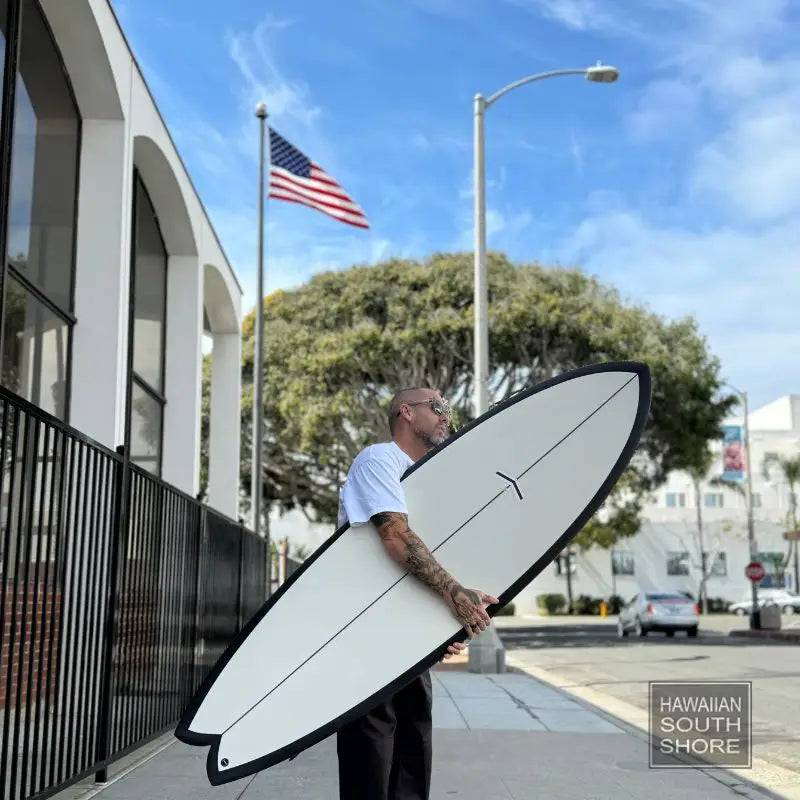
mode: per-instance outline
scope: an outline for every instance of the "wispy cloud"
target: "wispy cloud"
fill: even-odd
[[[587,216],[578,227],[547,253],[548,259],[581,266],[619,288],[623,295],[638,302],[646,302],[653,310],[672,318],[691,314],[697,317],[714,353],[721,357],[727,376],[751,387],[759,403],[786,392],[787,364],[795,365],[800,357],[800,339],[797,335],[796,310],[800,302],[800,285],[795,278],[800,267],[800,227],[790,220],[747,232],[721,226],[698,232],[652,222],[633,209],[622,205]]]
[[[570,153],[575,167],[576,173],[580,176],[582,176],[584,171],[584,160],[583,149],[576,136],[574,129],[570,129]]]
[[[593,31],[640,40],[649,36],[636,21],[636,15],[628,13],[627,9],[597,0],[505,0],[514,5],[529,10],[570,30],[583,33]]]
[[[544,17],[560,23],[568,28],[579,31],[584,31],[596,27],[602,20],[606,18],[596,0],[516,0],[517,4],[531,7],[539,11]]]
[[[229,32],[226,38],[229,52],[245,82],[244,104],[251,112],[257,102],[265,101],[271,114],[310,128],[321,114],[321,108],[311,98],[311,92],[307,84],[301,80],[288,78],[278,65],[275,54],[277,48],[276,41],[278,34],[291,26],[292,22],[267,16],[250,31]]]
[[[629,113],[625,121],[627,129],[634,138],[641,141],[653,141],[664,138],[670,138],[676,125],[686,126],[694,123],[701,99],[697,85],[684,80],[670,79],[658,79],[649,83],[641,93],[633,111]]]

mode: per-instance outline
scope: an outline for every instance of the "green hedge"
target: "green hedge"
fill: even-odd
[[[600,611],[601,598],[593,598],[587,595],[579,595],[577,599],[573,603],[574,613],[580,615],[599,615]]]
[[[497,612],[495,616],[511,616],[515,615],[515,606],[513,602],[508,602],[501,610]]]
[[[560,593],[545,593],[537,596],[537,606],[543,613],[552,615],[561,613],[566,609],[567,601],[564,595]]]

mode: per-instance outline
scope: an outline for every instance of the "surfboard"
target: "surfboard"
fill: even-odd
[[[206,677],[180,721],[175,734],[183,742],[210,747],[206,771],[213,786],[241,778],[297,755],[380,703],[438,661],[449,644],[467,635],[442,599],[394,562],[371,524],[338,529],[253,616]],[[409,511],[409,524],[449,572],[464,585],[497,596],[501,603],[488,609],[492,616],[538,575],[572,539],[603,502],[634,453],[648,416],[651,388],[648,367],[635,361],[594,365],[568,372],[510,397],[464,427],[408,469],[402,479]]]

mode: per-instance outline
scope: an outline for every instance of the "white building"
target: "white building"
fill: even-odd
[[[644,523],[636,536],[620,542],[611,551],[596,548],[572,557],[572,591],[575,598],[582,594],[597,598],[618,594],[628,601],[641,588],[680,590],[697,597],[701,574],[696,501],[692,481],[685,473],[673,472],[643,513]],[[788,395],[750,413],[755,529],[757,547],[768,573],[763,585],[776,585],[775,567],[786,558],[788,544],[782,537],[790,508],[789,488],[776,469],[770,470],[768,479],[762,473],[763,462],[768,453],[791,455],[800,454],[800,395]],[[722,472],[721,446],[717,448],[719,457],[699,491],[704,528],[704,550],[715,565],[707,586],[707,597],[742,600],[750,588],[743,571],[750,559],[745,498],[734,490],[709,483]],[[307,545],[313,550],[332,533],[332,526],[309,525],[298,512],[281,517],[272,516],[272,536],[288,536],[293,543]],[[567,593],[564,561],[550,565],[515,600],[518,613],[536,613],[536,596],[543,593]],[[793,588],[793,564],[785,569],[786,586]],[[726,424],[742,425],[742,419],[731,418]]]
[[[644,525],[634,537],[620,542],[610,551],[597,548],[573,557],[572,596],[606,597],[615,593],[628,600],[640,589],[661,589],[687,591],[696,597],[701,576],[696,497],[693,483],[687,474],[675,471],[655,494],[653,501],[644,511]],[[753,478],[753,492],[756,545],[768,574],[762,585],[777,585],[776,568],[786,557],[789,544],[781,534],[787,530],[790,501],[789,488],[777,469],[769,469],[767,478],[762,472],[767,454],[795,455],[800,453],[800,395],[787,395],[749,414]],[[707,586],[707,595],[733,601],[743,599],[750,590],[743,571],[750,559],[745,498],[739,492],[709,483],[722,473],[721,446],[715,449],[720,455],[699,490],[704,532],[704,548],[709,562],[714,564]],[[536,595],[547,592],[567,593],[564,561],[547,568],[516,600],[520,613],[535,612]],[[794,567],[790,563],[784,573],[787,587],[793,589]],[[743,419],[729,419],[726,424],[741,426]]]
[[[123,444],[129,429],[132,460],[192,496],[198,493],[200,458],[201,345],[204,329],[213,339],[209,504],[232,517],[238,509],[241,289],[120,27],[107,0],[0,0],[0,20],[8,51],[14,54],[16,69],[3,76],[3,110],[0,173],[0,249],[6,251],[2,316],[2,385],[110,448]]]

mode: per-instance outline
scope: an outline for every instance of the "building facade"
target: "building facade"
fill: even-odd
[[[742,491],[713,483],[723,472],[722,444],[715,448],[715,462],[697,491],[689,475],[678,471],[669,475],[667,482],[657,490],[643,514],[644,523],[638,533],[609,550],[596,548],[570,557],[573,596],[608,597],[615,593],[627,601],[640,590],[654,589],[684,591],[698,597],[702,570],[701,551],[705,552],[709,573],[706,596],[735,602],[746,598],[750,588],[743,571],[750,559],[745,498]],[[790,544],[782,536],[791,526],[791,490],[778,468],[771,465],[773,456],[795,456],[800,453],[800,395],[787,395],[749,414],[751,446],[755,540],[759,557],[767,572],[762,586],[783,586],[795,592],[793,559],[786,563]],[[546,569],[516,600],[519,613],[536,613],[536,595],[551,592],[567,593],[566,580],[567,559],[563,558]],[[698,504],[703,526],[702,550],[698,533]],[[742,426],[743,419],[731,418],[725,425]]]
[[[5,254],[2,275],[2,386],[111,449],[129,441],[131,461],[194,497],[199,490],[202,345],[204,330],[213,340],[208,503],[233,518],[238,512],[241,288],[147,86],[108,0],[0,0],[0,29],[3,45],[0,186],[0,248]]]

